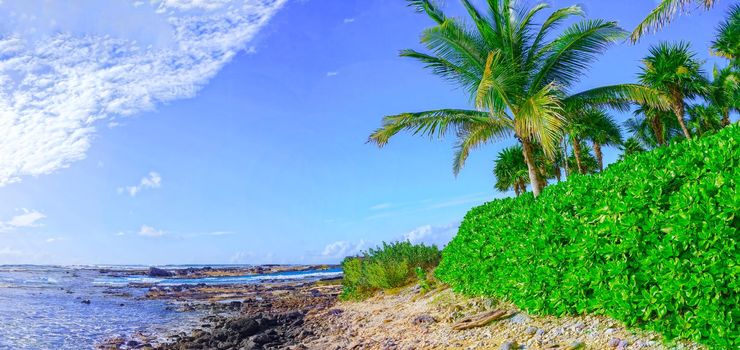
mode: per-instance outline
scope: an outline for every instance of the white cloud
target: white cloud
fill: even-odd
[[[29,210],[25,208],[21,209],[22,213],[15,216],[6,222],[0,221],[0,232],[5,231],[11,230],[17,228],[24,228],[37,227],[41,224],[37,222],[47,217],[42,213],[35,210]]]
[[[361,240],[355,244],[351,243],[347,241],[337,241],[326,245],[321,255],[325,258],[336,259],[342,259],[347,256],[359,254],[365,248],[366,244],[365,240]]]
[[[66,240],[66,238],[62,237],[50,237],[45,240],[46,243],[52,243]]]
[[[152,109],[162,102],[191,97],[246,45],[287,0],[167,0],[149,3],[118,3],[102,7],[93,2],[78,7],[70,14],[68,6],[39,0],[18,2],[14,6],[26,12],[13,17],[9,9],[0,12],[0,19],[4,24],[0,31],[0,136],[0,186],[19,181],[24,177],[48,174],[84,158],[99,124],[118,123],[113,119]],[[102,20],[90,22],[89,16],[96,16]]]
[[[126,235],[126,233],[122,231],[120,231],[113,234],[115,236],[122,236]]]
[[[346,24],[351,23],[355,21],[355,18],[345,18],[342,22]]]
[[[146,225],[142,225],[140,229],[138,234],[142,236],[151,237],[160,237],[166,234],[163,230],[158,230],[150,226]]]
[[[155,188],[159,188],[161,185],[162,177],[156,172],[151,171],[148,175],[141,179],[139,184],[133,186],[119,187],[117,190],[119,194],[126,193],[133,197],[143,189],[148,188],[154,189]]]
[[[429,245],[434,244],[441,247],[447,244],[455,235],[459,226],[459,223],[450,223],[452,224],[438,226],[424,225],[416,228],[404,234],[403,239],[412,243],[415,244],[423,243]]]
[[[331,77],[336,76],[340,73],[336,71],[329,71],[331,72],[327,72],[326,75],[327,77]]]

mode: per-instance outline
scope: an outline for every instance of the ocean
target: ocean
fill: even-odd
[[[298,271],[246,276],[211,277],[184,279],[155,278],[139,274],[134,275],[111,273],[105,269],[114,271],[141,270],[140,266],[0,266],[0,349],[53,349],[65,350],[94,349],[95,344],[107,338],[118,336],[129,336],[137,332],[154,334],[179,329],[188,329],[197,324],[202,314],[198,312],[179,312],[174,305],[162,300],[142,299],[148,288],[142,284],[165,286],[203,284],[209,285],[273,283],[317,280],[323,278],[341,276],[341,269]],[[200,266],[172,266],[164,268],[183,268]]]

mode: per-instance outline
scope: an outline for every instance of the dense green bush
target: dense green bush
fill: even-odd
[[[428,270],[436,266],[440,259],[440,251],[436,246],[414,245],[408,242],[398,242],[389,244],[385,243],[376,249],[370,249],[359,256],[345,258],[342,264],[344,273],[343,282],[344,288],[341,297],[346,300],[357,300],[366,298],[377,290],[397,288],[409,284],[418,273],[417,269]]]
[[[492,296],[508,300],[531,312],[559,315],[588,313],[605,314],[626,323],[661,332],[668,338],[683,338],[701,342],[713,349],[737,349],[740,318],[740,275],[738,238],[740,231],[740,196],[737,191],[740,180],[740,126],[733,125],[712,136],[659,148],[651,152],[632,156],[611,166],[600,175],[572,176],[568,181],[548,186],[536,201],[531,194],[493,201],[471,210],[466,216],[456,237],[443,251],[443,258],[436,272],[438,278],[466,294]]]

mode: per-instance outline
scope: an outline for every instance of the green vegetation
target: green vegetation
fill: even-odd
[[[436,270],[437,277],[460,292],[473,295],[485,295],[508,300],[531,312],[559,315],[589,313],[604,314],[632,325],[660,332],[668,338],[683,338],[701,342],[713,349],[737,349],[740,344],[740,266],[737,261],[740,256],[740,196],[738,190],[740,179],[740,125],[731,125],[713,135],[658,148],[648,153],[634,154],[610,166],[601,174],[588,176],[574,175],[567,181],[550,186],[536,199],[530,194],[494,201],[473,209],[467,214],[454,240],[445,248],[440,266]]]
[[[344,300],[359,300],[367,298],[376,291],[396,288],[405,286],[418,277],[423,288],[430,287],[425,273],[438,264],[441,256],[439,250],[435,245],[427,246],[423,244],[415,245],[408,242],[396,242],[391,244],[384,243],[376,249],[370,249],[357,257],[349,257],[344,259],[342,266],[344,273],[343,284],[344,288],[340,297]]]

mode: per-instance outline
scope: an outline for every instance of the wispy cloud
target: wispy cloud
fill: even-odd
[[[141,179],[138,185],[122,187],[117,188],[118,194],[127,193],[132,197],[139,193],[143,189],[149,188],[151,189],[160,188],[162,179],[159,173],[152,171],[146,176]]]
[[[14,216],[9,220],[4,222],[0,220],[0,232],[12,230],[18,228],[25,228],[36,227],[40,226],[39,221],[47,217],[42,213],[35,210],[29,210],[24,208],[20,209],[22,213]]]
[[[474,204],[479,204],[495,198],[501,194],[492,195],[492,193],[482,192],[449,198],[427,199],[416,201],[397,203],[382,203],[369,207],[374,213],[364,218],[366,220],[375,220],[395,216],[453,207]]]
[[[140,236],[153,237],[160,237],[164,235],[165,235],[165,231],[156,229],[155,228],[147,225],[142,225],[138,233]]]
[[[329,71],[331,72],[327,72],[326,75],[328,77],[333,77],[338,75],[340,73],[337,71]]]
[[[93,12],[101,9],[97,4],[81,5],[71,13],[68,4],[28,0],[16,5],[22,13],[5,9],[0,15],[0,20],[4,23],[0,37],[0,51],[3,57],[0,66],[0,153],[0,186],[19,181],[24,177],[48,174],[85,158],[98,124],[116,123],[117,118],[153,109],[160,103],[194,96],[198,90],[240,51],[244,50],[255,35],[286,1],[168,0],[157,2],[131,2],[109,7],[110,16],[119,22],[89,26],[89,16],[107,15]],[[55,16],[63,17],[64,21],[57,21]],[[140,28],[147,28],[145,36]]]
[[[355,18],[345,18],[343,21],[343,23],[347,24],[349,23],[353,23],[355,20]]]
[[[63,241],[67,239],[64,237],[50,237],[45,240],[46,243],[53,243]]]

